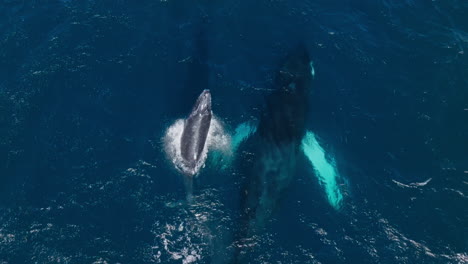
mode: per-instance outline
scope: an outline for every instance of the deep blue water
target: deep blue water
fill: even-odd
[[[468,263],[468,1],[366,1],[305,0],[211,1],[162,0],[122,1],[61,0],[35,1],[1,0],[0,5],[0,263],[378,263]],[[309,93],[307,115],[298,117],[312,135],[304,146],[316,146],[312,155],[296,155],[290,183],[275,198],[275,206],[262,227],[255,233],[243,232],[242,201],[245,183],[252,183],[255,176],[252,166],[261,156],[249,149],[255,144],[256,136],[239,145],[232,161],[222,166],[208,161],[194,182],[193,203],[186,203],[183,177],[165,156],[162,139],[167,128],[178,118],[185,118],[202,89],[211,89],[214,112],[233,136],[238,125],[247,122],[258,123],[266,110],[265,101],[273,93],[276,75],[285,57],[301,44],[305,45],[316,72]],[[326,174],[336,173],[339,205],[331,203],[326,183]],[[323,157],[320,161],[309,162],[308,157]]]

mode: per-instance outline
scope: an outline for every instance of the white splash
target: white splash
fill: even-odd
[[[224,152],[230,152],[231,138],[229,134],[225,132],[224,128],[221,121],[219,121],[217,117],[213,116],[211,122],[204,148],[198,161],[194,168],[187,167],[184,162],[181,152],[181,139],[184,128],[184,119],[177,119],[167,130],[163,139],[164,149],[168,158],[174,165],[177,170],[185,174],[192,175],[197,175],[202,167],[204,167],[209,150],[218,150]]]
[[[428,184],[432,179],[433,178],[430,178],[423,182],[418,182],[406,184],[399,182],[393,179],[391,180],[400,187],[405,188],[416,188],[424,186]]]
[[[204,231],[197,226],[193,226],[188,223],[180,222],[172,225],[167,223],[163,226],[159,227],[164,231],[157,235],[160,240],[160,245],[154,246],[153,250],[158,252],[153,256],[160,264],[162,255],[167,256],[168,254],[170,260],[181,261],[178,263],[186,264],[193,263],[201,259],[206,246],[204,243],[198,244],[192,242],[192,239],[197,240],[201,238],[196,236],[203,236]]]

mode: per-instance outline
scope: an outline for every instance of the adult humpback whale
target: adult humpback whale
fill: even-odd
[[[210,128],[212,118],[211,101],[211,96],[210,91],[205,89],[198,98],[189,116],[185,121],[180,144],[182,160],[183,164],[182,168],[184,173],[189,175],[193,175],[197,173],[200,166],[204,163],[206,156],[204,152],[209,130]]]
[[[320,144],[321,139],[311,131],[308,131],[306,126],[309,109],[309,94],[315,72],[306,48],[300,46],[288,55],[277,72],[273,86],[274,91],[266,97],[265,107],[256,130],[252,136],[248,138],[248,144],[243,144],[243,152],[254,158],[243,162],[240,166],[245,169],[240,192],[241,199],[240,208],[240,225],[233,235],[234,254],[229,263],[250,263],[250,257],[257,239],[261,236],[267,224],[273,217],[292,180],[300,176],[297,169],[302,166],[297,166],[298,161],[304,161],[308,160],[313,167],[314,173],[325,192],[330,203],[335,209],[339,209],[343,197],[339,185],[340,179],[333,156],[330,156]]]
[[[245,152],[251,153],[254,158],[251,164],[242,165],[246,168],[245,177],[241,185],[240,220],[241,224],[233,235],[234,244],[239,244],[234,251],[231,263],[249,263],[248,246],[244,246],[245,241],[249,241],[261,233],[267,221],[272,216],[280,201],[295,175],[297,159],[301,152],[301,141],[305,134],[308,108],[308,99],[312,78],[310,61],[308,53],[305,47],[299,46],[286,57],[276,74],[273,85],[274,91],[266,97],[265,108],[259,121],[257,130],[248,140],[248,144],[244,144]]]
[[[297,156],[300,154],[300,144],[305,132],[305,125],[308,108],[308,100],[312,77],[309,55],[305,47],[301,46],[288,55],[276,75],[274,86],[275,90],[266,98],[266,108],[261,117],[256,135],[254,152],[257,157],[253,165],[252,172],[245,184],[245,190],[244,205],[248,220],[249,229],[255,229],[256,226],[261,227],[275,209],[280,198],[290,183],[295,174]]]

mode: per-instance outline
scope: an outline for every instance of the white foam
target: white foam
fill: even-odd
[[[221,151],[225,153],[229,153],[231,150],[231,138],[230,134],[225,131],[223,123],[215,116],[213,116],[208,134],[207,141],[207,146],[209,150],[216,150]]]
[[[204,244],[198,245],[192,243],[192,239],[191,235],[194,230],[196,234],[199,229],[189,228],[184,228],[184,222],[181,222],[177,227],[177,224],[172,225],[166,223],[162,233],[157,236],[161,239],[161,243],[164,251],[169,255],[169,259],[176,260],[181,260],[183,264],[193,263],[202,258],[201,252],[202,253]],[[159,260],[162,255],[158,245],[153,248],[158,251],[157,256]]]
[[[423,182],[418,182],[406,184],[399,182],[393,179],[391,180],[400,187],[405,188],[416,188],[424,186],[428,184],[432,179],[433,178],[430,178]]]

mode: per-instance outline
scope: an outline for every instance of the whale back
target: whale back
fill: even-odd
[[[189,116],[185,121],[184,128],[181,140],[181,154],[186,166],[192,169],[194,173],[205,147],[211,123],[212,116],[211,103],[211,95],[208,90],[204,90],[197,100]]]

